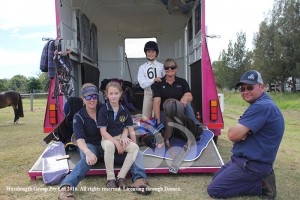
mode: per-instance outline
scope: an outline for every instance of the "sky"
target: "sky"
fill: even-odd
[[[0,79],[7,78],[9,79],[18,74],[28,77],[37,77],[40,72],[39,66],[42,50],[46,42],[41,40],[44,37],[56,38],[55,21],[55,15],[54,0],[11,0],[2,2],[0,10]],[[229,41],[235,42],[238,32],[245,32],[247,40],[246,45],[250,51],[252,48],[252,42],[254,33],[258,32],[260,22],[263,21],[266,15],[272,8],[274,0],[206,0],[206,15],[207,35],[219,35],[219,38],[208,38],[207,42],[210,55],[211,61],[215,61],[223,49],[227,50]]]

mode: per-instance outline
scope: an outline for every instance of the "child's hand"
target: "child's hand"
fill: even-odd
[[[115,145],[118,151],[118,154],[123,155],[124,151],[124,148],[122,147],[120,142],[116,142]]]
[[[162,148],[164,144],[165,143],[156,143],[156,147],[158,148]]]
[[[123,147],[124,148],[125,148],[130,144],[128,143],[132,142],[132,140],[126,137],[127,138],[122,138],[121,137],[120,142]]]
[[[157,77],[153,80],[156,82],[161,82],[161,77]]]

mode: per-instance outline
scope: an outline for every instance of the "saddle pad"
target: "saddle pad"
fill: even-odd
[[[49,185],[53,185],[58,184],[61,180],[69,171],[69,167],[67,159],[60,159],[67,155],[66,154],[65,147],[63,143],[59,141],[57,142],[50,143],[46,150],[43,152],[42,157],[42,175],[44,183]]]
[[[144,151],[144,155],[167,159],[169,160],[173,160],[172,157],[176,156],[180,151],[182,148],[186,143],[184,140],[176,138],[174,138],[174,137],[170,139],[170,144],[171,148],[169,149],[165,144],[163,147],[159,148],[149,148],[149,147]],[[205,149],[214,136],[213,132],[209,130],[203,130],[203,132],[200,137],[200,140],[196,142],[196,145],[191,146],[190,150],[187,154],[184,159],[184,161],[193,161],[199,158],[204,149]]]

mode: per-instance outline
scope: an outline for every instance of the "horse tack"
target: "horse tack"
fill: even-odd
[[[14,124],[15,122],[16,124],[20,117],[24,117],[23,108],[23,106],[21,96],[18,92],[12,91],[6,91],[8,92],[4,92],[0,93],[0,108],[4,108],[8,106],[12,106],[13,108],[15,117],[14,118]]]

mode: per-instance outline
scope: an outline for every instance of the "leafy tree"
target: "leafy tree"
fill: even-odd
[[[227,53],[224,49],[222,52],[219,58],[219,61],[215,61],[213,64],[213,68],[216,79],[216,82],[218,87],[223,89],[226,88],[231,89],[233,84],[232,77],[233,71],[231,67],[229,67],[230,65],[230,60],[229,55],[231,54],[232,50],[232,45],[231,41],[229,42]]]
[[[30,77],[29,78],[26,85],[26,91],[30,93],[33,93],[42,89],[42,85],[39,79],[38,78]]]
[[[259,30],[254,39],[254,63],[260,70],[263,75],[265,82],[269,84],[274,83],[281,83],[282,91],[284,91],[284,82],[290,77],[292,77],[294,89],[295,89],[295,78],[300,76],[300,29],[300,20],[299,1],[291,0],[276,0],[274,4],[272,12],[260,25]]]
[[[235,88],[236,83],[238,82],[241,75],[246,71],[251,68],[251,59],[252,55],[246,48],[246,37],[245,33],[241,32],[237,34],[237,40],[233,45],[231,41],[229,42],[227,51],[223,50],[219,58],[219,61],[213,63],[213,67],[216,78],[217,86],[221,88],[229,88],[227,89]]]
[[[8,89],[7,83],[7,79],[0,79],[0,92],[3,91],[7,91]]]
[[[26,81],[27,83],[27,78],[25,76],[21,75],[15,75],[15,76],[11,78],[8,82],[8,86],[9,90],[13,90],[19,92],[21,92],[25,91]]]
[[[272,82],[276,81],[279,76],[284,72],[280,71],[282,70],[281,63],[282,63],[282,59],[280,56],[280,49],[278,45],[278,38],[275,31],[274,31],[276,28],[273,23],[268,24],[266,21],[260,24],[259,33],[257,33],[254,39],[254,64],[257,68],[262,74],[264,78],[264,82],[267,83],[271,84]]]
[[[38,76],[40,81],[42,85],[42,89],[44,92],[48,92],[47,91],[49,87],[50,82],[50,78],[48,77],[48,73],[42,72],[44,73],[40,73]]]
[[[221,60],[217,61],[214,61],[212,65],[216,81],[216,84],[218,88],[228,88],[229,83],[228,85],[227,81],[228,79],[226,77],[227,72],[225,71],[227,70],[225,60]]]
[[[285,78],[292,77],[293,87],[294,92],[296,91],[295,82],[295,78],[300,76],[300,2],[295,0],[279,0],[275,3],[276,9],[274,15],[278,16],[276,21],[278,28],[279,41],[281,48],[281,55],[283,59],[283,66],[285,69]]]

